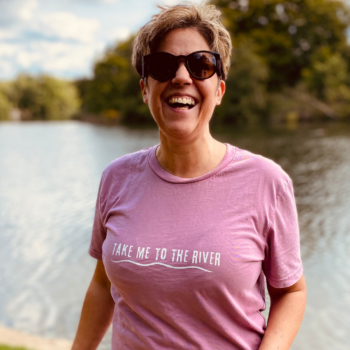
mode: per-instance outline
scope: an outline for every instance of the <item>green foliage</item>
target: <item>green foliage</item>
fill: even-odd
[[[0,345],[0,350],[29,350],[29,349],[22,347],[15,347],[3,345]]]
[[[79,101],[76,88],[72,83],[65,81],[56,79],[52,77],[44,75],[38,77],[34,77],[27,75],[21,75],[13,82],[10,97],[13,104],[22,111],[22,116],[25,119],[36,119],[49,120],[68,119],[75,113],[79,107]]]
[[[13,107],[8,97],[9,92],[9,88],[8,84],[2,83],[0,85],[0,120],[8,120],[9,118],[10,111],[11,111]]]
[[[270,120],[274,123],[285,122],[289,124],[290,122],[295,123],[299,120],[311,120],[317,118],[329,118],[333,119],[336,118],[336,113],[329,105],[313,96],[308,90],[304,84],[300,83],[299,85],[293,88],[285,88],[279,92],[270,93],[268,97],[268,106],[267,111],[270,116]]]
[[[266,65],[260,57],[254,53],[252,44],[248,41],[244,42],[242,41],[240,47],[234,51],[232,66],[226,82],[227,89],[224,97],[221,106],[216,109],[213,124],[241,123],[256,124],[260,122],[265,115],[264,110],[266,106],[266,83],[268,75],[268,70]]]
[[[313,54],[321,47],[327,47],[332,51],[344,52],[347,44],[345,31],[350,23],[349,8],[341,1],[317,0],[290,0],[286,1],[276,0],[259,0],[241,1],[214,0],[210,1],[222,11],[224,23],[232,35],[234,45],[239,46],[241,41],[248,38],[254,42],[257,54],[265,60],[269,68],[270,75],[268,81],[269,90],[278,90],[285,86],[294,86],[300,81],[302,69],[311,67]]]
[[[103,58],[95,64],[94,71],[94,78],[90,80],[81,80],[76,83],[82,99],[82,110],[90,112],[104,116],[111,110],[117,111],[115,114],[123,124],[153,124],[153,120],[146,105],[142,101],[139,82],[140,78],[136,71],[131,65],[132,45],[134,37],[132,37],[127,40],[118,44],[115,48],[111,48],[107,50]]]
[[[319,117],[335,118],[348,116],[350,112],[350,75],[350,47],[347,42],[346,30],[350,24],[350,11],[344,1],[335,0],[211,0],[223,13],[222,21],[231,34],[234,46],[233,61],[226,83],[226,92],[221,106],[216,109],[212,124],[217,125],[231,123],[252,124]],[[131,64],[133,36],[127,40],[107,50],[102,58],[95,64],[93,78],[76,81],[82,100],[82,111],[96,114],[103,120],[117,120],[124,124],[154,124],[147,105],[143,103],[139,85],[140,78]]]
[[[338,117],[345,117],[349,115],[350,111],[350,78],[347,63],[343,57],[338,53],[333,53],[327,48],[323,48],[315,54],[312,66],[308,69],[304,69],[302,73],[304,80],[310,91],[314,93],[317,97],[321,99],[330,106]]]

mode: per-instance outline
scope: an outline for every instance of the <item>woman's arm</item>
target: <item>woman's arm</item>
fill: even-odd
[[[302,276],[298,282],[287,288],[275,288],[268,284],[268,289],[271,300],[271,306],[266,331],[261,344],[258,350],[288,350],[290,347],[296,335],[302,321],[306,302],[306,286],[304,276]]]
[[[92,280],[86,294],[83,306],[80,320],[76,336],[73,345],[72,350],[95,350],[98,346],[112,321],[114,306],[114,302],[111,296],[110,289],[111,284],[106,274],[104,266],[102,261],[98,260]]]

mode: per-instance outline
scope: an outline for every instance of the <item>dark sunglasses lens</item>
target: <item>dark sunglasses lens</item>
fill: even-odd
[[[188,57],[188,65],[191,72],[195,78],[201,79],[205,79],[211,77],[216,71],[216,59],[214,55],[210,53],[202,52],[198,52],[200,53],[194,53]]]
[[[151,55],[148,62],[148,67],[149,73],[154,80],[162,81],[166,81],[171,79],[175,76],[178,67],[177,58],[167,53],[162,52],[156,53]]]

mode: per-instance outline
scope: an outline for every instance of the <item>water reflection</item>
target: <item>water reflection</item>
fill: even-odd
[[[95,263],[87,254],[97,190],[102,170],[114,158],[158,143],[158,133],[154,130],[142,131],[113,128],[73,122],[58,122],[52,123],[0,124],[0,269],[2,282],[0,286],[0,323],[34,333],[50,336],[73,338],[79,317],[82,303]],[[303,324],[292,349],[346,349],[349,343],[345,334],[346,325],[350,324],[350,304],[349,293],[350,263],[348,258],[350,251],[350,175],[350,128],[343,126],[339,128],[328,128],[264,131],[240,131],[235,130],[217,131],[217,137],[222,140],[274,159],[288,172],[294,181],[301,231],[302,253],[309,290],[308,304]],[[109,349],[110,333],[99,349]]]
[[[300,129],[294,132],[271,133],[240,135],[236,135],[233,142],[239,146],[264,155],[275,160],[289,173],[293,180],[298,209],[301,234],[301,245],[305,274],[308,285],[308,300],[305,317],[300,331],[291,349],[350,349],[350,342],[345,335],[345,331],[350,323],[349,313],[350,309],[350,263],[349,259],[350,245],[350,152],[350,127],[344,126],[326,129]]]

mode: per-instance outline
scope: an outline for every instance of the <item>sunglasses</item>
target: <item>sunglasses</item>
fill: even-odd
[[[166,52],[158,52],[143,56],[142,65],[142,79],[149,75],[154,79],[161,82],[165,82],[174,78],[179,67],[180,59],[185,59],[185,64],[188,71],[194,79],[204,80],[212,77],[216,72],[220,78],[224,78],[224,73],[222,67],[221,57],[219,53],[208,51],[196,51],[186,56],[184,55],[175,56]]]

